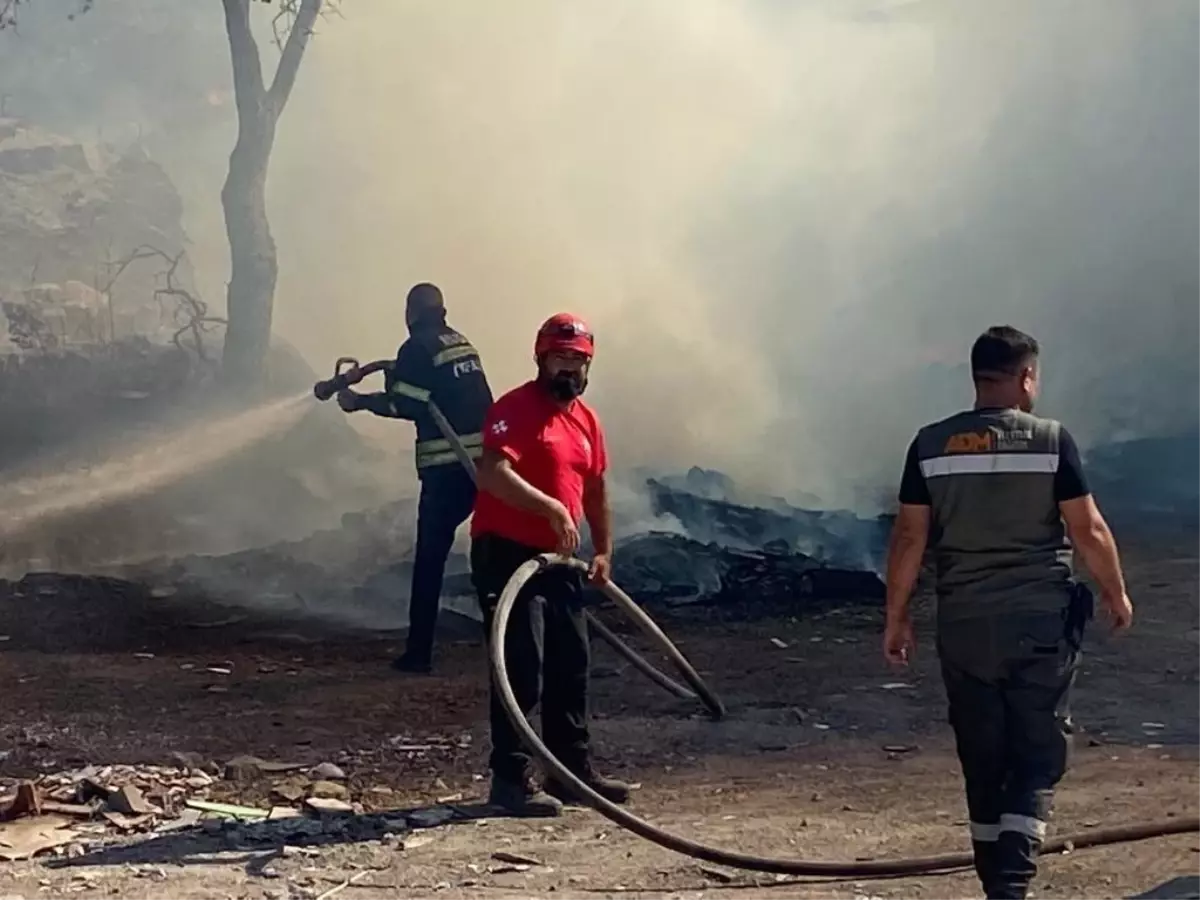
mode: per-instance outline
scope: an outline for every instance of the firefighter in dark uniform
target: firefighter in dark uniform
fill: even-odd
[[[339,404],[344,411],[368,410],[379,416],[414,421],[416,428],[415,460],[421,487],[418,509],[417,537],[410,596],[410,625],[405,653],[392,663],[395,670],[423,674],[431,671],[433,646],[445,565],[458,527],[471,515],[476,495],[474,483],[429,413],[431,402],[441,410],[473,460],[482,456],[482,425],[493,398],[477,351],[464,336],[447,325],[442,291],[430,283],[414,285],[406,297],[406,320],[411,336],[400,346],[394,364],[385,374],[385,391],[362,395],[348,389],[337,394]]]
[[[1032,337],[1005,325],[987,330],[974,344],[970,358],[977,399],[974,408],[920,429],[909,449],[899,496],[900,506],[889,549],[884,655],[893,664],[906,665],[915,643],[909,609],[927,545],[932,552],[937,600],[937,647],[965,788],[977,874],[988,898],[1024,898],[1037,869],[1036,858],[1045,836],[1055,788],[1067,769],[1070,726],[1068,699],[1079,663],[1083,629],[1092,612],[1092,593],[1073,576],[1072,544],[1093,577],[1115,630],[1124,630],[1133,622],[1114,538],[1088,490],[1075,441],[1060,423],[1031,414],[1038,387],[1038,344]]]

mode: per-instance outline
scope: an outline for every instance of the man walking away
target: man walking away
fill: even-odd
[[[571,555],[579,548],[579,520],[587,518],[595,551],[590,578],[595,583],[604,583],[611,573],[612,531],[606,484],[607,456],[604,433],[596,413],[582,400],[595,344],[589,327],[573,315],[560,314],[543,324],[534,343],[538,377],[501,397],[489,412],[485,426],[479,491],[472,523],[471,570],[489,635],[496,603],[508,580],[520,565],[544,551]],[[581,603],[582,579],[577,572],[556,567],[533,578],[516,600],[504,649],[515,698],[527,716],[541,703],[542,736],[552,753],[594,790],[613,802],[626,803],[630,787],[620,782],[599,777],[592,768],[589,752],[588,710],[589,638]],[[492,779],[490,803],[519,816],[556,816],[570,796],[568,787],[548,779],[542,792],[532,780],[532,760],[508,718],[493,683],[490,702]]]
[[[384,392],[363,395],[347,389],[338,394],[339,405],[347,412],[366,409],[379,416],[413,421],[416,426],[415,462],[421,484],[409,614],[410,622],[406,652],[392,663],[399,672],[430,673],[434,640],[445,566],[458,527],[470,516],[476,493],[473,481],[438,428],[428,409],[431,403],[441,410],[473,459],[482,455],[482,424],[493,398],[477,351],[464,336],[447,325],[443,293],[433,284],[424,283],[414,286],[406,297],[406,321],[411,336],[399,347],[394,365],[386,372]]]
[[[1129,628],[1133,614],[1113,537],[1088,490],[1075,441],[1060,423],[1031,414],[1038,387],[1038,343],[1030,336],[1005,325],[987,330],[973,345],[970,362],[977,395],[974,408],[920,429],[907,453],[888,561],[884,655],[893,664],[907,664],[915,644],[909,608],[928,540],[934,562],[937,602],[937,647],[965,786],[977,875],[988,898],[1024,898],[1036,871],[1036,859],[1046,832],[1054,790],[1068,767],[1069,697],[1079,663],[1083,629],[1092,612],[1092,593],[1073,577],[1072,544],[1095,580],[1115,631]]]

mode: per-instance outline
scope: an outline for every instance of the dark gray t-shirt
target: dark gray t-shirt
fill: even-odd
[[[982,409],[963,412],[921,429],[909,448],[899,494],[900,503],[931,507],[931,550],[936,570],[939,619],[948,620],[1025,610],[1041,612],[1059,609],[1068,601],[1073,557],[1057,504],[1089,493],[1075,440],[1058,422],[1011,409]]]

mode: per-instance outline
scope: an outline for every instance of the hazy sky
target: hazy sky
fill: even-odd
[[[811,491],[841,503],[896,475],[905,444],[918,425],[970,401],[964,362],[971,340],[986,326],[1005,322],[1034,332],[1045,344],[1046,408],[1086,440],[1195,427],[1200,376],[1198,7],[1194,0],[1046,0],[800,3],[775,0],[523,0],[448,4],[442,0],[342,0],[345,17],[321,25],[280,128],[268,193],[281,264],[276,325],[322,371],[339,355],[389,356],[403,337],[403,292],[418,279],[443,285],[455,324],[476,342],[498,391],[528,377],[533,333],[541,318],[565,308],[591,319],[599,339],[592,389],[619,465],[713,465],[757,486]],[[98,0],[96,10],[72,23],[42,14],[23,27],[23,46],[0,46],[0,73],[14,110],[87,133],[120,131],[136,121],[183,191],[197,266],[211,300],[228,275],[218,196],[233,132],[228,56],[218,0],[172,0]],[[133,11],[161,38],[149,41],[119,25]]]

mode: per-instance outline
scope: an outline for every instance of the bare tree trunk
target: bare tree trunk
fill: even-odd
[[[274,295],[278,270],[276,249],[266,210],[266,179],[277,123],[291,90],[322,0],[300,0],[270,89],[265,88],[258,50],[249,22],[249,0],[222,0],[230,45],[238,121],[238,138],[231,154],[228,174],[222,192],[222,204],[232,260],[227,299],[228,324],[223,354],[223,375],[228,382],[249,385],[260,383],[263,375],[263,366],[270,343]]]

